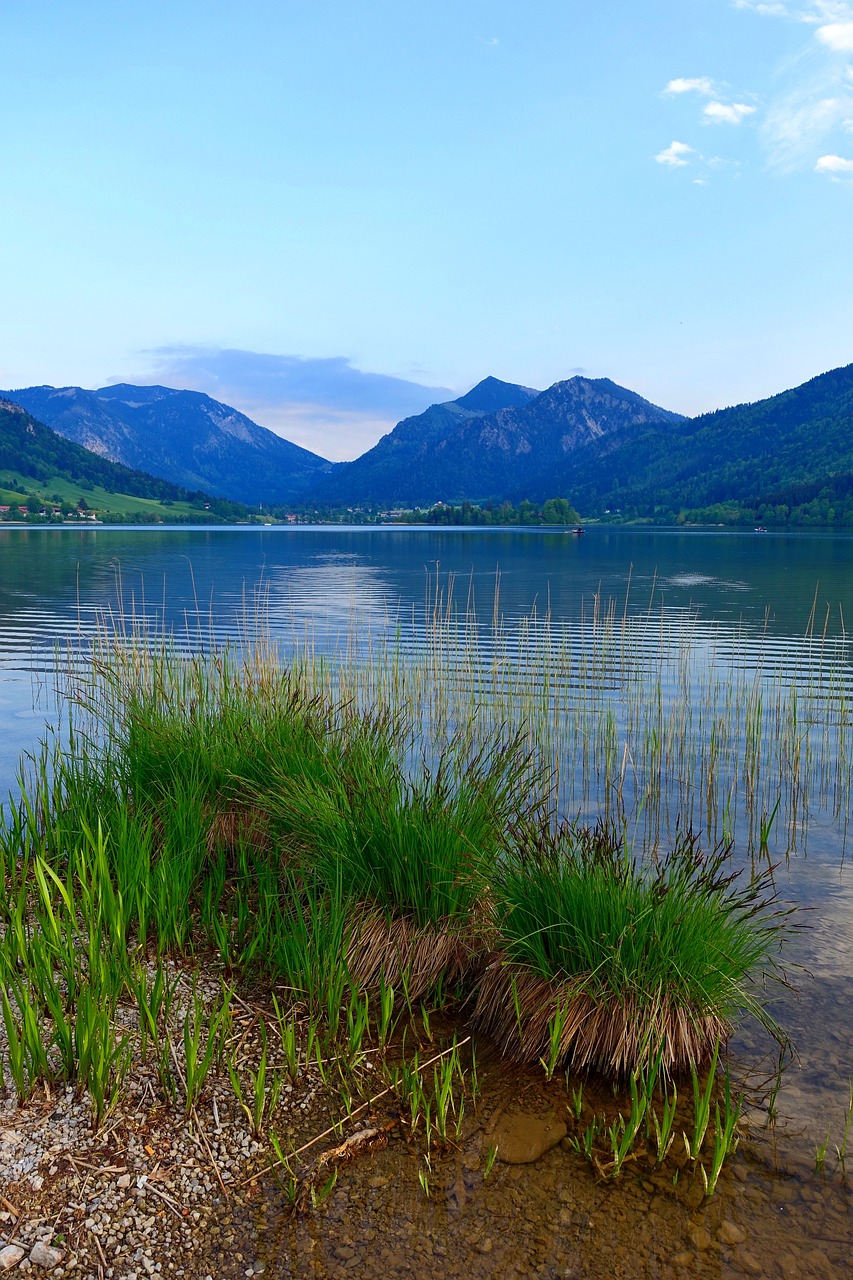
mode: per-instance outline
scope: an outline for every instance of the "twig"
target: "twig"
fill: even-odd
[[[180,1080],[184,1087],[185,1094],[188,1094],[188,1088],[185,1074],[181,1069],[174,1043],[169,1035],[167,1038],[174,1063]]]
[[[107,1268],[107,1260],[101,1246],[99,1238],[94,1232],[90,1231],[89,1233],[93,1240],[94,1239],[97,1250],[104,1268]]]
[[[295,1158],[331,1134],[337,1135],[340,1126],[347,1120],[352,1121],[361,1113],[394,1090],[396,1086],[390,1085],[379,1093],[373,1096],[349,1114],[341,1119],[292,1153],[286,1160],[277,1159],[267,1165],[265,1169],[249,1176],[237,1185],[241,1187],[253,1182],[262,1174]],[[438,1053],[417,1068],[420,1073],[448,1054],[453,1053],[471,1040],[471,1035]]]
[[[8,1212],[10,1212],[16,1220],[20,1218],[21,1214],[21,1210],[19,1209],[10,1201],[4,1196],[0,1194],[0,1201]]]
[[[159,1198],[163,1200],[170,1209],[181,1222],[185,1221],[177,1206],[177,1202],[163,1192],[153,1187],[148,1180],[145,1184],[146,1193],[149,1191]]]
[[[199,1119],[195,1106],[193,1106],[192,1112],[197,1124],[199,1134],[206,1149],[219,1185],[226,1199],[229,1199],[229,1193],[222,1179],[219,1168],[206,1137],[203,1127]]]

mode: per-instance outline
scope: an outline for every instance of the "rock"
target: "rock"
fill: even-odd
[[[126,1173],[119,1177],[116,1184],[119,1189],[128,1189],[131,1185],[132,1180],[131,1175]]]
[[[490,1139],[496,1148],[497,1159],[505,1163],[518,1165],[532,1163],[560,1142],[567,1135],[567,1125],[552,1115],[544,1117],[527,1113],[518,1112],[503,1115]]]
[[[24,1256],[25,1250],[19,1246],[13,1245],[7,1245],[0,1250],[0,1271],[10,1270],[16,1267]]]
[[[61,1261],[63,1255],[61,1251],[51,1246],[38,1242],[33,1247],[30,1252],[29,1259],[32,1264],[50,1270],[56,1267]]]
[[[717,1236],[721,1243],[731,1246],[743,1243],[747,1239],[747,1234],[744,1229],[729,1221],[724,1221],[721,1225],[717,1232]]]
[[[709,1232],[705,1228],[700,1225],[693,1225],[689,1231],[689,1235],[696,1249],[701,1252],[706,1250],[712,1245],[712,1238]]]
[[[796,1280],[802,1270],[799,1262],[795,1255],[791,1253],[781,1255],[778,1259],[778,1265],[784,1280]]]
[[[755,1276],[759,1276],[763,1274],[763,1269],[761,1264],[754,1255],[746,1251],[742,1251],[737,1255],[737,1259],[741,1267],[751,1275]]]
[[[679,1268],[686,1268],[693,1266],[695,1255],[687,1250],[674,1256],[672,1261],[675,1266]]]

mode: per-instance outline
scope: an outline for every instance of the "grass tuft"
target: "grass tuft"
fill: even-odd
[[[669,855],[651,862],[633,859],[607,831],[589,832],[567,825],[498,867],[493,883],[495,924],[501,947],[480,982],[474,1021],[495,1037],[505,1053],[524,1061],[568,1062],[625,1078],[656,1063],[668,1074],[695,1067],[708,1059],[738,1013],[755,1012],[775,1035],[779,1033],[757,1000],[754,978],[774,971],[785,912],[773,910],[774,892],[768,873],[738,888],[730,867],[731,850],[723,846],[703,856],[693,835],[681,835]]]

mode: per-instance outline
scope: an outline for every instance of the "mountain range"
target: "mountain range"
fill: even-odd
[[[17,505],[29,497],[36,500],[32,510],[55,507],[59,502],[71,507],[87,504],[86,494],[100,510],[109,510],[113,515],[163,521],[176,519],[231,520],[247,515],[245,509],[228,500],[216,499],[202,492],[191,492],[166,480],[136,471],[97,455],[67,439],[35,419],[21,405],[0,399],[0,506]]]
[[[188,490],[204,489],[208,493],[253,505],[286,502],[295,499],[335,465],[256,424],[244,414],[199,392],[158,387],[121,384],[90,391],[77,387],[40,386],[0,393],[0,397],[17,403],[61,435],[108,460],[167,480]]]
[[[607,379],[570,378],[542,391],[488,377],[463,396],[401,421],[371,449],[353,462],[334,464],[276,436],[228,406],[197,392],[125,385],[99,389],[37,387],[3,393],[62,434],[106,457],[189,486],[253,503],[298,505],[316,509],[346,506],[426,506],[438,502],[566,498],[588,518],[615,509],[632,518],[669,519],[690,512],[714,520],[717,507],[738,504],[746,514],[772,505],[779,511],[820,499],[828,513],[835,498],[849,502],[853,481],[853,364],[821,375],[796,388],[755,403],[727,408],[691,419],[656,405]]]
[[[604,438],[654,424],[664,427],[684,419],[605,379],[574,378],[556,383],[544,392],[488,378],[458,400],[430,407],[423,414],[404,420],[357,461],[341,464],[314,486],[311,496],[321,501],[372,502],[409,505],[464,498],[475,500],[522,496],[548,486],[552,474],[582,454],[585,447]],[[547,497],[563,492],[550,488]]]

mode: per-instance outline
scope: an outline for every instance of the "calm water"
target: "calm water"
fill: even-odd
[[[59,644],[90,634],[101,610],[166,626],[189,648],[252,632],[262,589],[265,622],[284,654],[308,644],[319,650],[345,643],[357,618],[360,638],[393,640],[419,648],[429,618],[448,614],[448,602],[480,619],[479,644],[517,674],[537,651],[543,633],[564,636],[576,656],[604,645],[600,619],[612,608],[622,653],[643,670],[661,672],[661,657],[689,639],[689,671],[681,684],[669,666],[661,677],[661,733],[677,721],[701,738],[690,702],[711,666],[750,687],[759,678],[806,689],[814,709],[832,684],[835,699],[853,696],[853,653],[847,650],[846,624],[853,626],[853,539],[823,536],[593,529],[579,539],[554,532],[401,529],[183,529],[0,530],[0,782],[11,787],[20,751],[30,748],[55,716],[50,671]],[[846,738],[817,729],[812,715],[790,728],[773,727],[765,705],[762,733],[779,734],[776,773],[765,771],[755,812],[781,798],[772,840],[781,895],[813,909],[790,955],[805,967],[794,975],[799,994],[783,993],[774,1010],[794,1038],[800,1055],[781,1089],[777,1129],[756,1135],[710,1211],[655,1184],[602,1190],[572,1158],[573,1195],[564,1196],[567,1157],[556,1152],[518,1178],[507,1169],[485,1183],[463,1163],[445,1170],[447,1187],[436,1203],[422,1204],[414,1170],[403,1175],[393,1143],[362,1180],[355,1170],[323,1211],[322,1246],[311,1242],[318,1226],[295,1229],[278,1222],[274,1201],[257,1209],[277,1250],[259,1253],[271,1274],[371,1274],[369,1256],[353,1239],[383,1223],[387,1270],[393,1274],[512,1274],[537,1257],[545,1275],[617,1274],[596,1251],[604,1238],[625,1275],[685,1274],[672,1259],[692,1249],[696,1274],[841,1275],[838,1248],[850,1239],[846,1191],[836,1172],[824,1182],[809,1175],[815,1144],[828,1130],[840,1141],[849,1080],[853,1079],[853,883],[847,837],[850,803]],[[613,700],[609,745],[593,740],[585,757],[564,741],[569,806],[593,812],[624,788],[662,839],[685,809],[697,825],[726,822],[745,848],[749,838],[743,764],[734,743],[722,743],[719,796],[672,767],[656,792],[642,773],[626,703],[620,703],[624,661],[597,666],[594,687],[603,706]],[[737,1248],[715,1245],[696,1254],[690,1233],[704,1213],[736,1219],[754,1240],[745,1263]],[[753,1067],[770,1049],[748,1026],[733,1045],[740,1062]],[[649,1232],[654,1213],[660,1246],[631,1255],[631,1234]],[[816,783],[802,788],[794,777],[801,749],[810,751]],[[606,746],[621,769],[619,776],[589,777]],[[329,1231],[346,1237],[342,1259],[327,1248]],[[682,773],[701,773],[707,764],[703,746]],[[501,1234],[518,1206],[517,1246]],[[569,697],[565,709],[567,739],[575,737]],[[476,1140],[466,1158],[476,1166]]]

